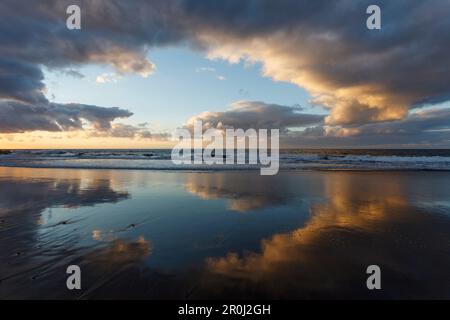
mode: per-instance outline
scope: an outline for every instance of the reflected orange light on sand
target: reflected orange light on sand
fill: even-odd
[[[206,265],[212,274],[221,275],[228,279],[239,280],[240,286],[246,287],[246,283],[257,283],[280,298],[292,291],[299,292],[298,283],[302,284],[303,293],[325,290],[332,293],[333,287],[346,286],[352,277],[364,279],[364,266],[376,262],[380,264],[392,262],[384,268],[399,268],[403,258],[412,250],[418,250],[408,241],[408,237],[397,238],[396,230],[403,235],[411,220],[423,226],[432,223],[429,216],[419,213],[408,204],[406,186],[397,180],[394,173],[388,185],[384,177],[378,179],[375,174],[367,173],[363,175],[343,173],[332,173],[323,176],[327,199],[310,206],[311,217],[305,226],[288,233],[278,234],[262,240],[260,252],[246,253],[242,256],[231,251],[224,257],[206,259]],[[429,235],[422,240],[424,248],[432,246],[439,241],[433,235]],[[419,248],[422,258],[432,253]],[[409,230],[405,232],[423,232],[420,230]],[[220,284],[227,288],[230,284]]]
[[[136,241],[125,241],[121,239],[114,240],[106,247],[92,252],[87,255],[86,259],[94,263],[102,266],[102,268],[107,268],[115,265],[124,264],[140,260],[152,253],[152,244],[141,235]]]
[[[250,173],[232,172],[219,172],[214,174],[206,174],[198,173],[185,175],[184,187],[186,191],[197,196],[202,199],[206,200],[217,199],[226,199],[228,203],[228,210],[239,212],[244,212],[282,204],[286,202],[288,196],[285,189],[286,187],[279,178],[273,177],[270,184],[262,177],[255,175],[249,177]],[[254,179],[260,180],[260,183],[255,183]]]

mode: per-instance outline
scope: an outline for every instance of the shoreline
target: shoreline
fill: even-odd
[[[233,172],[255,172],[261,168],[244,168],[240,169],[236,168],[210,169],[197,169],[181,168],[177,169],[173,168],[149,168],[127,167],[93,167],[71,166],[58,167],[56,166],[31,166],[9,165],[0,164],[0,168],[12,168],[35,169],[57,169],[62,170],[62,169],[85,170],[107,170],[142,171],[165,172],[186,172],[193,173],[197,172],[202,173]],[[397,168],[353,168],[355,169],[349,168],[280,168],[278,172],[450,172],[450,169],[414,168],[407,168],[403,169]]]

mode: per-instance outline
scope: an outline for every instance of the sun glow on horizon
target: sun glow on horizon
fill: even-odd
[[[52,132],[36,131],[36,132],[13,134],[4,134],[0,135],[0,149],[159,149],[172,148],[176,142],[169,140],[159,140],[147,138],[134,138],[112,137],[88,137],[86,133],[82,131],[66,132]]]

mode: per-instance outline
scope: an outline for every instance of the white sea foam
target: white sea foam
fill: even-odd
[[[75,168],[133,169],[168,170],[247,170],[259,169],[259,165],[209,165],[205,164],[195,165],[174,165],[170,159],[170,150],[17,150],[7,154],[0,155],[0,166],[17,167]],[[373,154],[361,154],[361,151],[338,150],[316,152],[308,151],[303,152],[298,150],[294,152],[288,150],[280,153],[280,170],[415,170],[450,170],[450,153],[426,151],[409,152],[401,151],[397,154],[390,150],[387,155],[382,155],[383,151],[367,152]]]

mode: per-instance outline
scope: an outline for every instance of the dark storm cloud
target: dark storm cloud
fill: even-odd
[[[152,71],[153,65],[145,58],[146,44],[162,45],[173,39],[179,39],[170,35],[170,28],[163,23],[163,17],[159,16],[158,7],[165,12],[169,10],[168,5],[153,5],[149,2],[108,1],[104,0],[96,1],[71,1],[51,0],[30,2],[4,0],[0,5],[1,18],[0,25],[2,32],[0,36],[0,49],[3,57],[8,56],[19,61],[41,64],[51,67],[60,67],[88,63],[102,63],[114,65],[121,72],[147,73]],[[66,8],[72,4],[79,4],[82,9],[82,30],[70,30],[66,28]]]
[[[205,112],[195,116],[188,120],[185,126],[193,131],[194,121],[202,121],[204,129],[214,128],[220,130],[228,128],[236,128],[247,129],[251,128],[258,129],[271,129],[275,128],[284,131],[288,128],[293,127],[300,127],[317,124],[322,122],[324,117],[319,115],[302,113],[300,108],[296,108],[274,104],[269,104],[257,101],[239,101],[231,104],[229,110],[222,112]]]
[[[133,114],[128,111],[114,107],[110,108],[79,104],[61,104],[53,103],[33,104],[25,102],[6,100],[0,100],[0,133],[6,133],[23,132],[36,130],[51,131],[61,131],[83,129],[83,119],[89,122],[98,130],[103,131],[111,128],[111,121],[117,118],[129,117]]]
[[[374,2],[367,0],[314,1],[306,0],[255,0],[249,1],[233,0],[213,1],[183,0],[125,1],[117,0],[71,1],[62,0],[32,1],[3,0],[0,5],[0,98],[5,99],[16,99],[30,103],[44,99],[40,94],[43,88],[41,66],[56,68],[68,68],[87,63],[99,63],[113,65],[119,73],[135,73],[146,77],[153,72],[155,67],[147,57],[148,51],[155,47],[185,44],[197,50],[203,50],[210,58],[220,58],[235,62],[242,59],[251,62],[261,62],[263,74],[277,81],[291,82],[308,90],[313,97],[313,102],[329,109],[331,114],[324,121],[329,126],[343,126],[353,130],[355,125],[406,119],[410,110],[427,104],[447,101],[450,96],[450,64],[447,57],[450,49],[450,2],[446,0],[421,1],[417,0],[375,1],[382,9],[382,30],[373,31],[366,28],[366,8]],[[66,9],[69,4],[79,4],[82,11],[82,30],[76,31],[67,30],[65,26]]]
[[[64,104],[50,103],[44,94],[45,89],[42,66],[56,69],[61,68],[66,74],[80,78],[82,74],[68,68],[85,63],[108,63],[116,67],[119,73],[136,73],[146,77],[153,71],[154,65],[143,56],[144,50],[141,40],[138,46],[132,36],[123,36],[110,34],[101,28],[92,33],[88,32],[70,32],[65,25],[66,11],[67,5],[62,1],[1,1],[0,7],[0,133],[9,133],[39,130],[49,131],[82,130],[84,122],[88,122],[100,131],[110,130],[112,121],[119,118],[132,116],[132,112],[114,107],[103,107],[79,104]],[[93,2],[88,5],[94,9]]]
[[[204,112],[193,117],[187,121],[184,127],[193,130],[194,121],[202,121],[203,129],[215,128],[222,130],[228,128],[258,129],[263,128],[277,128],[281,130],[280,141],[283,147],[353,147],[357,146],[388,147],[396,146],[401,147],[435,147],[446,148],[450,147],[450,108],[434,108],[422,109],[411,113],[404,119],[396,121],[370,123],[347,126],[330,126],[323,123],[324,116],[304,113],[302,109],[254,101],[239,101],[232,104],[228,111],[220,112]]]
[[[330,109],[332,114],[325,120],[330,124],[350,124],[402,119],[407,116],[408,110],[421,104],[425,101],[441,102],[449,99],[450,67],[446,54],[450,48],[450,19],[450,3],[446,1],[401,1],[376,1],[382,11],[382,31],[368,30],[365,25],[365,8],[374,1],[276,1],[225,1],[215,7],[217,11],[199,4],[188,6],[188,12],[194,13],[198,24],[208,25],[207,34],[202,37],[212,51],[211,56],[235,61],[240,58],[246,58],[252,61],[262,61],[264,74],[278,80],[289,81],[306,88],[314,97],[315,102]]]
[[[42,91],[45,87],[43,83],[44,76],[40,68],[35,65],[12,60],[2,60],[0,57],[0,99],[14,99],[26,101],[44,102],[46,100],[42,94]]]
[[[318,125],[320,126],[310,127],[301,132],[290,132],[281,138],[283,143],[288,146],[297,147],[315,147],[319,146],[324,147],[351,147],[358,146],[381,147],[401,147],[450,148],[450,108],[421,110],[411,114],[404,120],[380,123],[371,123],[359,126],[335,127]]]

